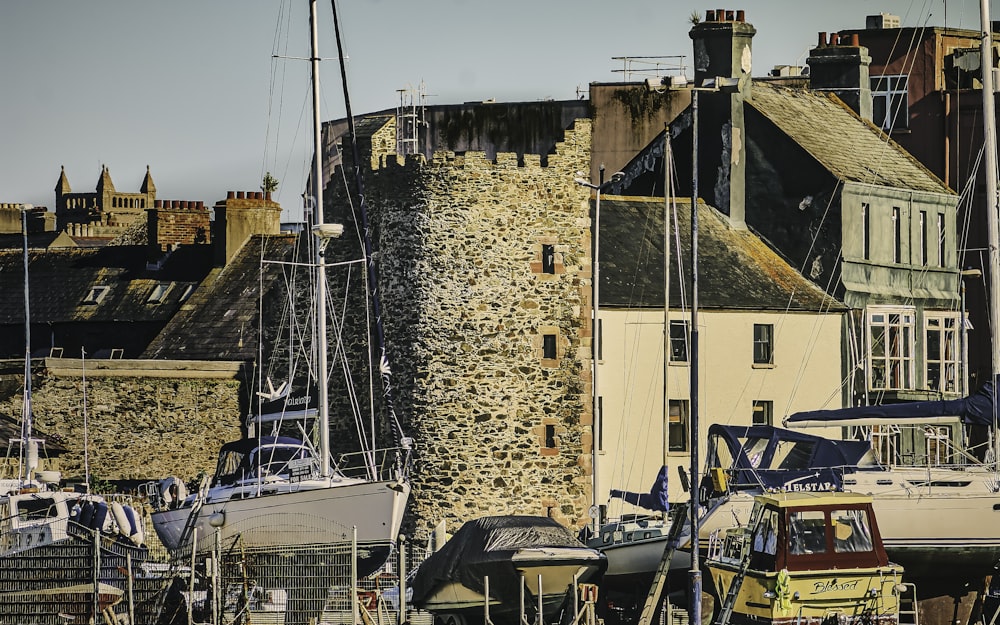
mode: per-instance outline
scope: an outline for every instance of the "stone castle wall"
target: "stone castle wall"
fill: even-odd
[[[46,359],[44,365],[34,366],[32,401],[35,430],[47,433],[69,451],[52,467],[62,471],[64,478],[79,479],[84,475],[85,439],[91,476],[104,480],[157,479],[172,475],[191,481],[202,471],[211,473],[214,469],[220,444],[240,437],[239,380],[231,363],[178,363],[174,361],[87,361],[83,370],[79,359]],[[0,413],[19,418],[22,413],[23,372],[12,368],[0,373]],[[84,424],[84,388],[82,372],[86,372],[86,438]]]
[[[592,416],[590,411],[591,289],[589,191],[573,182],[576,172],[589,170],[591,121],[578,120],[542,167],[540,155],[499,154],[492,162],[481,153],[439,154],[429,163],[416,156],[400,163],[393,154],[371,155],[371,163],[383,163],[377,171],[366,173],[366,196],[377,243],[387,338],[399,408],[417,450],[410,514],[417,530],[429,528],[444,519],[452,532],[464,521],[490,514],[547,514],[570,526],[584,524],[591,501]],[[555,251],[557,271],[545,274],[541,260],[544,245]],[[556,358],[544,358],[545,335],[554,336]]]

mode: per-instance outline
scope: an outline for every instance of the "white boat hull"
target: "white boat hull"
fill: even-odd
[[[196,497],[188,498],[182,507],[154,512],[151,517],[157,534],[168,549],[188,548],[196,530],[199,551],[206,551],[214,547],[217,532],[224,547],[239,538],[244,546],[302,545],[350,542],[355,527],[359,547],[387,546],[397,539],[410,489],[408,484],[394,481],[326,480],[311,479],[300,482],[263,483],[260,488],[243,483],[222,493],[208,494],[199,508],[195,502]],[[193,510],[196,517],[187,530]]]

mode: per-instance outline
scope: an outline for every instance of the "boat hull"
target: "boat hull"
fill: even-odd
[[[356,528],[359,553],[359,575],[368,575],[383,564],[391,544],[398,538],[409,490],[408,484],[394,481],[368,481],[338,482],[331,480],[318,488],[313,484],[297,483],[284,484],[285,491],[255,496],[240,496],[249,493],[233,491],[227,499],[209,500],[196,508],[193,499],[180,508],[156,511],[151,516],[157,534],[168,549],[189,548],[193,531],[187,529],[192,512],[196,517],[189,525],[196,530],[198,552],[213,550],[217,533],[224,548],[239,539],[244,546],[308,545],[312,544],[351,543],[353,528]]]
[[[506,562],[495,562],[483,576],[493,578],[496,584],[503,580],[524,578],[525,603],[524,610],[534,612],[537,608],[540,589],[542,610],[547,619],[559,610],[575,580],[580,583],[592,583],[599,578],[606,565],[606,559],[594,549],[552,548],[520,549]],[[484,616],[486,598],[484,592],[458,582],[448,582],[442,584],[420,602],[422,608],[437,615],[446,624],[450,619],[458,624]],[[491,620],[505,622],[517,622],[521,607],[520,602],[498,600],[492,591],[489,611]]]
[[[895,625],[899,620],[899,598],[894,588],[901,581],[898,569],[890,566],[865,569],[843,569],[812,571],[790,571],[787,578],[787,601],[783,602],[771,595],[777,595],[779,573],[748,570],[738,593],[730,623],[765,625],[783,625],[793,623],[800,625],[819,625],[830,622],[834,616],[840,625],[863,624]],[[738,566],[709,560],[706,564],[714,590],[716,606],[721,606],[726,594],[738,572]]]

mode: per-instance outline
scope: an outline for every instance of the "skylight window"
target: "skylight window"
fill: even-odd
[[[86,297],[84,298],[82,303],[87,304],[98,304],[103,301],[111,287],[99,285],[99,286],[92,286]]]
[[[163,303],[173,284],[169,282],[161,282],[154,287],[147,300],[147,304],[159,304]]]

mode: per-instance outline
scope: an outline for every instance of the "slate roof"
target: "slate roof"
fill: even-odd
[[[295,252],[296,235],[253,235],[225,267],[213,270],[148,347],[141,357],[148,359],[253,360],[257,358],[258,330],[262,284],[265,295],[281,285],[281,269],[274,265],[264,265],[264,276],[261,276],[261,260],[291,260]]]
[[[844,311],[846,307],[803,276],[751,231],[733,229],[724,215],[708,205],[699,203],[699,307],[704,309],[823,311]],[[663,198],[612,196],[601,197],[601,219],[599,235],[600,265],[600,305],[611,307],[663,307]],[[685,290],[690,291],[690,200],[677,201],[677,218],[683,258]],[[681,300],[677,262],[676,236],[671,234],[671,276],[670,295],[671,307],[680,308]]]
[[[98,321],[164,321],[172,316],[180,304],[187,286],[198,284],[211,267],[211,246],[183,246],[168,256],[158,268],[147,267],[147,248],[143,246],[109,246],[101,248],[61,248],[44,250],[29,250],[29,285],[32,323],[52,323]],[[23,324],[23,255],[20,249],[2,249],[0,253],[0,292],[6,295],[0,299],[0,324]],[[172,285],[157,303],[150,302],[150,296],[160,283]],[[106,293],[97,302],[87,303],[88,296],[95,287],[107,287]]]
[[[754,81],[751,97],[746,104],[761,113],[840,180],[935,193],[954,194],[949,188],[924,166],[873,124],[861,118],[833,94],[798,88],[780,87]]]

